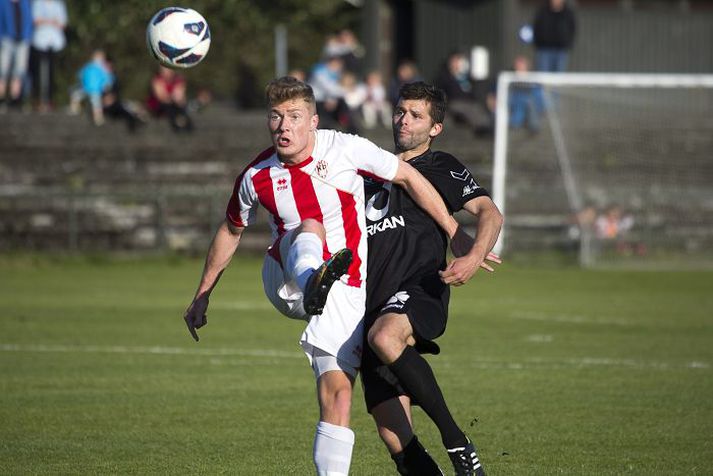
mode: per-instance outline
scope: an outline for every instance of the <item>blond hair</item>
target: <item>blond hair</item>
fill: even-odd
[[[286,76],[272,80],[266,87],[265,94],[268,107],[272,107],[290,100],[303,99],[308,104],[311,111],[316,111],[315,98],[312,88],[308,84],[293,77]]]

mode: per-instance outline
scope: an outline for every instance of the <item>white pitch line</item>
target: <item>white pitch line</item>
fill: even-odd
[[[148,346],[110,346],[88,345],[56,345],[34,344],[21,345],[13,344],[0,344],[0,351],[7,352],[69,353],[101,353],[124,354],[183,355],[226,356],[263,357],[292,358],[305,358],[302,353],[266,349],[231,349],[227,348],[207,349],[176,347]]]
[[[508,369],[512,370],[535,369],[552,369],[593,367],[605,367],[624,368],[640,370],[645,369],[667,370],[672,369],[693,369],[706,370],[710,369],[710,364],[702,361],[680,362],[643,361],[632,359],[624,359],[593,357],[584,357],[580,358],[566,358],[561,360],[537,358],[531,358],[521,362],[501,360],[487,360],[481,359],[464,362],[459,362],[459,366],[468,365],[472,367],[486,369]],[[451,366],[450,362],[444,362],[446,368]],[[438,366],[437,361],[433,360],[434,366]]]
[[[303,359],[305,355],[300,352],[293,352],[268,349],[234,349],[228,348],[206,349],[178,347],[146,346],[120,346],[25,344],[0,344],[0,352],[51,353],[92,353],[170,355],[196,355],[214,357],[262,357],[296,359]],[[438,356],[431,361],[436,367],[467,366],[484,369],[508,369],[512,370],[583,367],[610,367],[640,369],[681,369],[679,368],[706,370],[710,369],[710,363],[703,361],[695,361],[678,363],[595,357],[572,358],[559,360],[538,358],[531,358],[521,362],[498,359],[481,358],[470,360],[460,360],[445,356]],[[223,362],[216,359],[213,364]]]
[[[602,319],[600,318],[595,318],[579,315],[557,314],[552,314],[533,312],[512,312],[507,316],[514,319],[540,321],[582,324],[609,325],[629,326],[637,324],[629,320],[612,318],[612,317]]]

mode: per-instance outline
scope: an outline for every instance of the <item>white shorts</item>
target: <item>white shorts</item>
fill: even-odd
[[[308,321],[309,322],[299,341],[314,368],[313,355],[317,348],[337,358],[339,369],[352,368],[348,373],[356,376],[356,369],[360,368],[366,295],[365,286],[358,287],[350,286],[342,281],[335,282],[330,291],[322,314],[318,316],[309,316],[304,312],[302,292],[295,283],[287,281],[281,265],[269,254],[265,256],[262,272],[264,290],[268,299],[278,311],[290,318]],[[280,255],[284,263],[292,240],[289,231],[280,241]],[[328,368],[324,371],[337,369]]]
[[[326,372],[333,371],[341,371],[346,373],[354,379],[357,377],[358,369],[316,347],[311,347],[311,356],[308,354],[315,377],[317,379]]]

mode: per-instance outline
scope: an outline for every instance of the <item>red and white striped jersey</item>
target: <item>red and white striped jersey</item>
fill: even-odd
[[[273,148],[266,149],[238,176],[227,208],[226,217],[234,226],[245,227],[254,223],[257,204],[261,204],[271,215],[270,225],[272,230],[273,245],[268,252],[280,262],[278,240],[285,232],[295,228],[307,218],[315,219],[324,225],[326,233],[325,259],[338,250],[346,247],[352,251],[354,258],[349,270],[347,284],[359,287],[366,277],[367,251],[363,175],[372,176],[388,181],[394,180],[398,167],[398,158],[364,138],[331,130],[317,130],[315,146],[311,157],[297,165],[284,164],[279,159]]]

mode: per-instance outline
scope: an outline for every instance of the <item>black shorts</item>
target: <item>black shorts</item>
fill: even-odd
[[[364,337],[365,341],[360,372],[361,376],[367,410],[370,412],[378,404],[395,397],[405,394],[394,375],[380,360],[368,344],[367,338],[369,330],[379,316],[389,313],[405,314],[408,318],[414,331],[414,335],[416,342],[415,348],[421,353],[439,354],[441,348],[432,340],[443,334],[447,325],[449,294],[449,287],[439,282],[430,285],[422,283],[406,286],[392,297],[381,309],[366,317]]]

